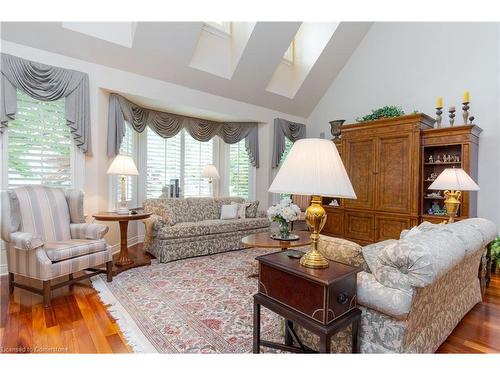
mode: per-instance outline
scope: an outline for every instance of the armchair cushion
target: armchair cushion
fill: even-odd
[[[71,223],[75,224],[79,223],[83,223],[85,222],[83,206],[84,196],[84,192],[81,190],[66,190],[65,195],[68,205]]]
[[[74,239],[76,240],[53,242],[49,242],[45,244],[45,249],[47,256],[52,262],[56,262],[82,256],[99,252],[106,250],[106,244],[104,240],[94,240]]]
[[[70,224],[71,239],[75,239],[98,240],[103,238],[105,236],[109,229],[107,226],[101,224],[85,223],[81,223],[79,224]]]
[[[17,249],[29,251],[27,250],[33,250],[44,245],[44,241],[38,236],[30,233],[22,232],[15,232],[10,234],[10,241],[13,246]]]

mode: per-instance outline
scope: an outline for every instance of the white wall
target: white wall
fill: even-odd
[[[321,132],[330,137],[328,120],[345,119],[350,122],[374,109],[386,105],[401,105],[407,113],[417,110],[434,116],[436,97],[443,96],[445,109],[452,105],[457,108],[456,124],[461,122],[461,97],[464,90],[469,90],[471,95],[470,113],[476,117],[475,123],[483,129],[480,139],[479,164],[479,184],[481,188],[478,198],[478,215],[500,223],[499,173],[500,157],[499,71],[500,67],[499,55],[500,45],[498,23],[375,23],[329,89],[308,118],[308,137],[318,137]],[[444,123],[448,124],[447,112],[444,113]]]
[[[269,195],[267,191],[270,184],[270,174],[272,138],[272,128],[273,118],[282,117],[299,122],[305,122],[305,119],[270,110],[265,108],[225,98],[165,82],[91,63],[1,40],[1,52],[10,54],[47,64],[76,70],[88,73],[90,84],[90,97],[93,151],[94,157],[86,157],[84,186],[85,194],[85,213],[89,215],[109,209],[109,179],[106,173],[110,161],[106,155],[106,143],[108,100],[108,93],[113,91],[132,94],[175,106],[191,107],[211,112],[259,122],[260,166],[256,173],[256,197],[261,203],[262,209],[267,207]],[[110,227],[110,232],[107,236],[107,241],[112,245],[117,245],[119,241],[118,226],[112,223]],[[0,271],[5,272],[5,254],[1,254]],[[129,232],[129,237],[137,236],[137,229],[132,225]]]

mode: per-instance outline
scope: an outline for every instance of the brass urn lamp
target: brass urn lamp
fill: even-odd
[[[444,203],[448,217],[448,223],[453,223],[456,216],[457,216],[460,203],[460,199],[463,191],[478,191],[480,188],[462,168],[448,168],[443,171],[429,187],[430,190],[444,190],[445,199]]]
[[[322,196],[357,199],[344,166],[334,143],[330,140],[307,138],[295,142],[270,187],[269,191],[275,193],[306,195],[312,195],[311,204],[306,210],[306,221],[311,233],[311,249],[299,260],[302,266],[310,268],[328,268],[328,261],[318,250],[319,235],[325,223],[327,215],[322,205]]]

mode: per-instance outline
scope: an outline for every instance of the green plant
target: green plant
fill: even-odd
[[[493,242],[491,246],[492,256],[492,260],[498,262],[496,263],[500,263],[500,236],[497,236]]]
[[[376,120],[382,118],[389,118],[403,116],[405,113],[400,106],[385,106],[378,109],[372,111],[372,113],[364,116],[356,118],[356,121],[360,122]]]

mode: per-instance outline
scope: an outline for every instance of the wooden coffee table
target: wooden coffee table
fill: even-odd
[[[120,232],[120,251],[118,260],[114,263],[113,272],[114,275],[131,268],[142,266],[150,264],[150,259],[146,257],[138,257],[135,259],[130,258],[128,251],[127,239],[128,225],[129,221],[145,219],[150,217],[151,213],[123,214],[118,214],[114,212],[102,212],[92,216],[99,221],[115,221],[119,222]]]
[[[311,244],[312,242],[310,238],[310,232],[300,231],[295,231],[290,233],[298,235],[300,239],[289,241],[285,241],[277,240],[270,238],[271,232],[265,232],[252,234],[242,238],[241,242],[245,245],[252,248],[271,248],[280,249],[284,251],[288,250],[289,248],[306,246]],[[254,278],[259,276],[258,272],[253,271],[248,277]]]

